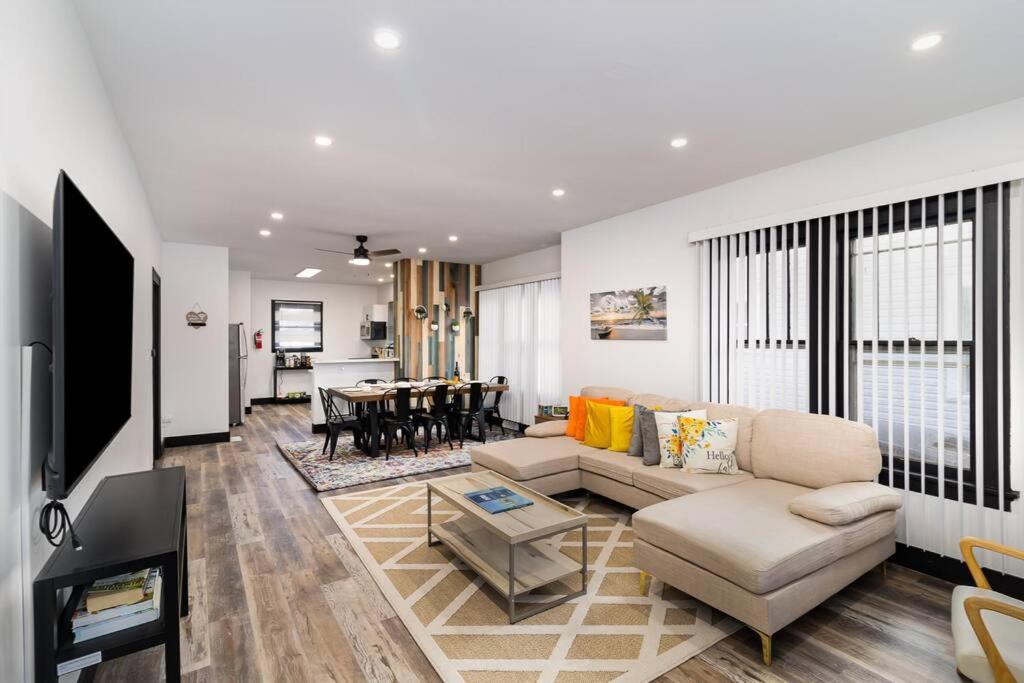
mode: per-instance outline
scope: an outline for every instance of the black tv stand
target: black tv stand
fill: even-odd
[[[34,581],[35,680],[57,682],[59,665],[83,668],[160,644],[165,646],[166,681],[180,681],[180,651],[179,618],[188,615],[187,533],[185,499],[185,471],[182,466],[107,477],[97,487],[74,523],[84,548],[75,552],[68,537],[51,556]],[[155,621],[78,643],[73,642],[70,619],[83,589],[93,580],[150,567],[161,567],[163,578],[160,618]],[[72,588],[71,597],[66,603],[58,604],[59,590]]]

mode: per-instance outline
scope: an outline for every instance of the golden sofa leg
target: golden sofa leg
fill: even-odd
[[[641,595],[646,595],[650,582],[650,575],[646,572],[641,570],[639,578],[640,584],[640,591]]]
[[[772,660],[772,636],[766,634],[754,629],[758,634],[760,636],[762,648],[762,658],[765,666],[771,666]]]
[[[883,561],[880,566],[881,570],[881,574],[883,581],[887,579],[887,575],[886,562]]]

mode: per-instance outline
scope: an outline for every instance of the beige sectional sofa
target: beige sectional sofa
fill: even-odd
[[[527,434],[549,434],[542,438],[527,438],[479,445],[470,451],[474,469],[491,469],[548,495],[584,488],[638,510],[633,516],[635,561],[639,569],[742,621],[761,635],[765,662],[770,664],[772,635],[890,556],[895,550],[896,513],[902,500],[894,491],[873,482],[882,464],[875,433],[865,425],[833,417],[778,410],[758,411],[747,407],[685,401],[609,387],[585,387],[581,396],[613,398],[665,410],[706,409],[709,419],[738,418],[737,457],[740,474],[690,474],[678,469],[643,465],[642,458],[590,447],[564,435],[564,425],[548,423],[530,429]]]

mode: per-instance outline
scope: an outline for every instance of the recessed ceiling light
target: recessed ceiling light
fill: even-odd
[[[270,217],[274,220],[279,221],[283,219],[283,214],[279,212],[271,212]]]
[[[687,138],[673,138],[670,143],[671,147],[676,148],[680,148],[685,147],[688,143]]]
[[[392,272],[389,277],[393,279],[395,278],[395,276]]]
[[[391,262],[387,262],[383,265],[387,268],[391,268],[393,267],[393,263]]]
[[[915,51],[922,51],[927,50],[936,46],[941,42],[943,38],[942,34],[936,33],[932,33],[921,36],[914,40],[911,47]]]
[[[417,249],[419,253],[426,253],[427,251],[427,249],[425,247],[421,247]]]
[[[384,278],[380,277],[376,279],[379,283],[383,283],[384,282]]]
[[[551,195],[557,198],[565,195],[565,190],[561,188],[557,188],[552,190]]]
[[[317,146],[324,147],[329,147],[333,144],[333,140],[330,137],[322,135],[318,135],[314,137],[314,142]]]
[[[263,237],[268,237],[272,234],[270,230],[266,229],[263,229],[259,230],[259,235]]]
[[[300,278],[311,278],[320,272],[321,272],[321,269],[311,268],[306,268],[296,274],[295,277]]]
[[[378,29],[374,34],[373,38],[376,45],[382,49],[387,50],[394,50],[401,46],[402,40],[401,35],[390,29]]]
[[[456,235],[451,235],[447,238],[450,242],[454,242],[458,241],[458,236]]]

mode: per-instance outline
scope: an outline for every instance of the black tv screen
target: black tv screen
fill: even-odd
[[[48,498],[65,498],[130,418],[132,382],[134,258],[66,173],[60,171],[54,199],[53,346],[53,449],[46,484]]]

